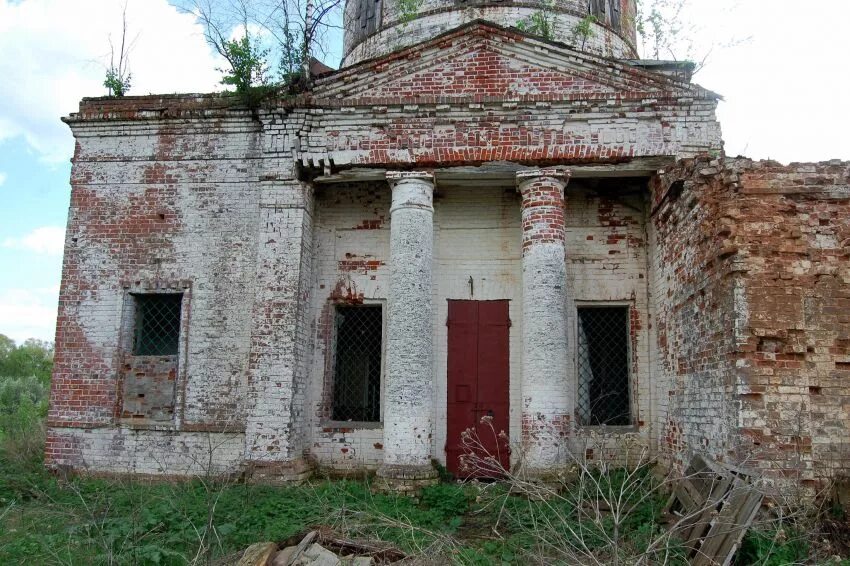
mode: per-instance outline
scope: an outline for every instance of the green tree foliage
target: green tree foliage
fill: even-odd
[[[594,36],[594,28],[593,24],[595,24],[597,20],[593,15],[587,15],[573,27],[572,32],[573,40],[576,44],[580,43],[580,49],[585,50],[586,42]]]
[[[7,336],[0,334],[0,379],[13,378],[34,377],[43,384],[48,384],[53,366],[53,347],[52,343],[35,339],[29,339],[19,346]]]
[[[342,0],[172,0],[173,4],[196,17],[204,29],[205,40],[227,62],[229,68],[219,69],[224,75],[222,83],[233,86],[244,101],[253,106],[256,98],[265,94],[273,87],[280,87],[282,92],[297,93],[307,88],[311,56],[327,54],[330,36],[341,30],[336,18],[341,14]],[[270,73],[270,66],[276,66],[277,73]]]
[[[225,75],[220,83],[235,87],[237,93],[241,94],[246,93],[253,87],[266,85],[268,68],[267,61],[269,50],[261,48],[258,42],[246,32],[239,40],[224,40],[222,54],[229,63],[230,69],[217,69]]]
[[[110,95],[120,97],[125,95],[130,88],[131,84],[131,73],[122,76],[119,70],[114,67],[112,67],[108,69],[107,68],[106,77],[103,84],[108,90]]]
[[[25,475],[24,470],[31,472],[40,468],[43,454],[44,432],[44,419],[47,414],[50,378],[53,365],[53,347],[51,343],[33,339],[27,340],[19,346],[7,336],[0,334],[0,460],[13,461],[20,467],[18,475]]]

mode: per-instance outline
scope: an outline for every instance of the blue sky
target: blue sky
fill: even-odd
[[[30,337],[53,340],[62,255],[61,251],[70,193],[69,179],[73,139],[59,118],[75,110],[80,97],[105,95],[102,79],[109,52],[108,37],[120,33],[122,0],[0,0],[0,133],[0,332],[20,341]],[[850,18],[850,1],[822,0],[816,9],[797,0],[691,0],[684,17],[696,23],[689,31],[696,55],[711,51],[709,63],[696,78],[697,82],[726,96],[718,112],[729,154],[790,161],[812,161],[850,157],[850,73],[846,72],[850,53],[845,27]],[[127,0],[130,32],[136,40],[130,59],[133,76],[132,94],[171,92],[207,92],[219,89],[216,68],[222,66],[204,43],[200,27],[191,15],[178,13],[166,0]],[[332,42],[326,63],[338,65],[339,43]],[[729,39],[750,39],[730,47],[723,46]]]

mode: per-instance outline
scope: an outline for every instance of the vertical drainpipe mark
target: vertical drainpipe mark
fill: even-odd
[[[472,276],[470,276],[468,280],[469,289],[470,293],[470,299],[474,298],[474,280]]]

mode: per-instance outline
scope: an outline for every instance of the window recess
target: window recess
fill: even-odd
[[[630,331],[628,306],[609,306],[578,307],[578,332],[577,359],[578,373],[577,416],[580,426],[627,426],[632,424],[630,387],[629,356]]]
[[[361,306],[337,306],[335,311],[334,354],[332,421],[379,422],[381,418],[380,411],[383,344],[383,314],[381,305],[365,305]]]

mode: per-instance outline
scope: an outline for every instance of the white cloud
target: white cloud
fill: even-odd
[[[49,287],[30,289],[20,289],[16,288],[0,290],[0,334],[4,334],[19,343],[29,338],[54,341],[58,303],[59,285]]]
[[[7,174],[3,172],[0,172],[0,186],[3,186],[5,183],[7,179]]]
[[[61,255],[64,248],[64,244],[65,228],[54,226],[43,226],[35,229],[29,233],[19,238],[6,238],[3,242],[3,247],[6,248],[25,250],[39,254],[52,255]]]
[[[810,4],[792,0],[718,0],[711,2],[692,0],[685,18],[700,23],[700,32],[695,39],[698,55],[711,52],[708,65],[697,76],[696,81],[723,95],[718,114],[723,129],[727,155],[741,154],[758,159],[770,158],[787,163],[793,161],[817,161],[835,158],[850,159],[850,114],[847,110],[850,75],[845,71],[850,53],[846,39],[846,23],[850,18],[850,3],[845,0],[822,0],[814,10]],[[733,38],[750,40],[728,48],[716,44]]]
[[[20,136],[44,159],[54,162],[70,159],[74,143],[67,127],[60,122],[60,117],[75,111],[81,97],[106,95],[102,82],[109,53],[109,34],[117,40],[121,32],[121,10],[123,3],[116,0],[0,0],[0,74],[3,78],[0,84],[0,141]],[[181,14],[165,0],[127,0],[128,37],[137,39],[129,58],[132,83],[130,94],[212,91],[218,88],[217,63],[204,41],[201,28],[192,14]]]

